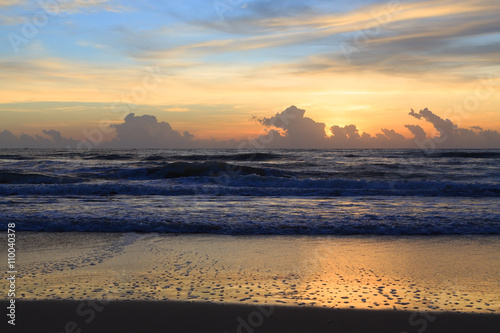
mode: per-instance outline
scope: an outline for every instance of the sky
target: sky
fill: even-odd
[[[498,136],[500,129],[500,28],[500,3],[496,0],[426,1],[370,0],[328,1],[214,0],[196,1],[124,0],[0,0],[0,147],[63,145],[157,147],[237,146],[260,138],[269,147],[391,147],[429,145],[452,147],[500,147]],[[280,116],[295,115],[285,124],[275,124]]]

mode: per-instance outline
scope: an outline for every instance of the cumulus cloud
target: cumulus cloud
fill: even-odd
[[[0,132],[0,148],[23,148],[27,147],[40,148],[98,148],[248,148],[376,148],[418,148],[422,149],[445,148],[500,148],[500,133],[493,130],[485,130],[480,127],[461,128],[448,119],[443,119],[426,108],[416,112],[412,109],[408,115],[418,120],[427,122],[433,125],[438,134],[430,137],[420,125],[410,124],[404,125],[414,136],[408,139],[393,129],[382,128],[380,132],[373,135],[364,132],[360,133],[355,124],[343,126],[334,125],[329,128],[330,133],[326,133],[326,125],[305,116],[305,110],[292,106],[270,117],[253,118],[265,127],[266,133],[250,140],[244,141],[229,140],[229,141],[197,139],[192,133],[175,130],[168,122],[160,121],[153,115],[137,116],[131,112],[122,123],[110,126],[115,130],[115,138],[109,142],[86,142],[63,137],[60,132],[52,130],[44,130],[42,135],[29,136],[25,134],[17,136],[7,130]],[[94,135],[94,139],[100,136]]]
[[[406,128],[414,135],[415,139],[422,140],[424,140],[426,136],[426,134],[424,130],[418,125],[405,125]]]
[[[304,116],[305,110],[297,108],[296,106],[292,106],[270,118],[258,118],[257,121],[267,127],[274,127],[283,129],[286,140],[286,145],[289,147],[302,148],[308,148],[313,147],[322,148],[326,147],[326,134],[325,132],[326,124],[317,122],[310,118]],[[282,136],[279,132],[275,134]]]
[[[326,127],[324,123],[317,122],[310,118],[305,116],[305,110],[297,108],[296,106],[292,106],[270,118],[257,118],[258,122],[269,128],[281,129],[284,131],[269,131],[267,135],[261,136],[257,141],[267,143],[266,147],[271,148],[400,148],[413,146],[409,139],[406,138],[392,129],[381,129],[382,133],[379,133],[374,136],[364,132],[360,134],[356,126],[352,124],[342,127],[335,125],[330,128],[331,136],[327,135],[325,131]]]
[[[339,125],[335,125],[330,128],[333,138],[333,139],[341,141],[352,140],[356,140],[360,138],[361,137],[355,125],[347,125],[343,127],[337,126]]]
[[[282,132],[275,130],[260,138],[262,142],[270,142],[266,147],[273,148],[419,148],[423,149],[444,148],[500,148],[500,133],[492,130],[484,130],[477,126],[468,129],[459,127],[447,119],[443,119],[426,108],[417,112],[412,109],[409,115],[417,119],[431,123],[439,134],[434,137],[428,136],[421,126],[409,124],[404,126],[413,134],[413,138],[407,138],[393,129],[382,128],[380,133],[373,135],[366,133],[360,133],[354,123],[343,127],[336,125],[330,127],[331,137],[325,134],[325,124],[317,122],[310,118],[304,116],[305,110],[292,106],[281,113],[269,118],[261,118],[257,120],[263,125],[270,128],[284,129]]]
[[[392,129],[381,129],[382,133],[378,133],[373,136],[371,134],[364,132],[360,134],[356,126],[352,124],[342,127],[335,125],[330,128],[332,135],[330,138],[330,147],[335,148],[407,148],[411,146],[410,140],[406,138]]]
[[[500,148],[500,133],[492,130],[484,130],[480,127],[474,126],[469,129],[459,127],[448,119],[443,119],[426,108],[417,113],[412,108],[409,115],[417,119],[426,121],[432,124],[434,127],[440,134],[436,137],[427,140],[426,144],[442,148],[452,148],[456,147],[465,148]],[[422,133],[423,131],[420,127],[419,136],[415,135],[417,139],[422,140],[423,136]]]
[[[194,136],[188,132],[181,133],[173,129],[169,123],[165,122],[158,122],[157,117],[150,115],[136,116],[132,113],[125,118],[123,123],[111,126],[116,129],[116,138],[109,144],[113,147],[144,148],[186,148],[191,147]]]
[[[66,138],[62,137],[61,133],[57,131],[53,130],[42,130],[45,137],[40,135],[31,136],[26,134],[22,134],[19,136],[14,135],[13,133],[7,130],[3,130],[5,131],[0,132],[0,148],[59,148],[76,147],[78,141],[70,138]]]

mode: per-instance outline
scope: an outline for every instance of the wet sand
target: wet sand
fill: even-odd
[[[245,304],[278,305],[343,309],[363,309],[421,311],[425,310],[464,313],[500,313],[499,261],[500,237],[492,236],[391,237],[387,236],[254,236],[125,234],[85,233],[44,233],[22,232],[18,235],[18,300],[78,300],[95,299],[118,300],[166,300]],[[5,279],[1,283],[2,290],[6,289]]]

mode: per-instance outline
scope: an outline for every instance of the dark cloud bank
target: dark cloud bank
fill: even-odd
[[[355,125],[340,126],[334,125],[327,130],[326,125],[304,116],[306,111],[293,106],[271,117],[253,118],[265,128],[266,133],[256,138],[240,141],[200,140],[190,133],[176,131],[166,122],[159,122],[155,116],[150,115],[136,116],[130,113],[121,124],[112,126],[116,132],[115,138],[109,142],[101,142],[98,128],[86,132],[92,134],[86,142],[62,137],[60,133],[53,130],[43,131],[43,135],[30,136],[26,135],[16,136],[7,130],[0,132],[0,148],[80,148],[84,149],[95,148],[242,148],[246,149],[281,148],[418,148],[422,149],[445,148],[500,148],[500,133],[492,130],[484,130],[476,126],[469,128],[460,128],[447,119],[443,119],[426,108],[417,112],[412,109],[409,115],[419,120],[431,123],[439,134],[430,138],[419,125],[405,125],[414,136],[413,138],[406,138],[392,129],[381,129],[381,133],[374,135],[359,132]]]

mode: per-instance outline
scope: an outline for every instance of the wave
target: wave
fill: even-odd
[[[271,221],[263,222],[232,221],[228,222],[221,219],[200,221],[178,221],[167,219],[150,218],[142,213],[140,217],[136,216],[130,219],[124,219],[114,216],[85,217],[84,221],[75,224],[74,216],[68,216],[10,217],[8,222],[18,223],[17,230],[22,231],[68,232],[136,232],[159,233],[176,233],[180,234],[199,233],[236,235],[469,235],[473,234],[494,235],[500,234],[500,224],[492,218],[484,218],[480,220],[468,220],[452,223],[448,221],[430,223],[424,220],[420,221],[400,219],[399,223],[387,223],[371,218],[361,219],[357,218],[338,220],[334,219],[328,222],[316,223],[306,219],[302,222],[290,221],[275,223]],[[7,221],[1,221],[0,230],[6,230]]]
[[[59,177],[36,173],[27,173],[5,172],[0,172],[0,184],[48,184],[69,183],[73,181],[66,177]]]
[[[453,151],[439,152],[440,151],[429,154],[430,157],[443,158],[496,158],[500,158],[500,152],[482,151],[477,152],[475,151]]]
[[[500,158],[500,152],[498,149],[490,150],[460,150],[456,149],[452,150],[438,149],[398,149],[376,150],[371,150],[369,149],[365,150],[361,149],[354,153],[349,153],[342,156],[351,158],[358,157],[380,157],[392,159],[421,158],[481,158],[485,159],[492,158]]]
[[[235,177],[243,175],[255,175],[264,177],[268,176],[281,177],[291,177],[292,173],[283,171],[278,169],[248,166],[229,163],[218,161],[208,161],[204,162],[179,162],[161,163],[155,166],[147,167],[136,167],[122,168],[103,166],[84,167],[71,170],[69,174],[65,176],[57,175],[50,175],[39,173],[14,172],[9,170],[0,170],[0,184],[49,184],[86,182],[100,180],[137,180],[160,179],[192,177]],[[51,163],[51,160],[43,163],[45,168],[50,164],[56,165],[59,163]]]
[[[142,161],[247,161],[251,162],[256,161],[265,161],[278,160],[282,158],[283,156],[279,154],[271,153],[265,153],[256,152],[252,153],[224,154],[198,154],[180,155],[178,154],[174,155],[170,155],[154,154],[143,158]]]
[[[16,223],[16,229],[28,231],[69,231],[124,232],[193,233],[213,233],[241,235],[265,234],[288,235],[298,234],[351,235],[359,234],[380,235],[500,234],[500,214],[498,210],[499,198],[469,198],[375,196],[343,197],[316,197],[240,196],[221,196],[216,193],[200,193],[188,197],[155,195],[141,196],[132,193],[128,195],[101,196],[73,195],[11,196],[0,198],[0,230],[4,230],[10,222]]]
[[[255,174],[252,169],[233,177],[215,177],[201,175],[214,171],[214,168],[189,170],[190,177],[182,178],[187,169],[181,168],[179,172],[173,167],[155,170],[149,175],[128,175],[132,178],[142,179],[146,176],[150,180],[132,181],[119,181],[101,180],[92,182],[72,183],[62,183],[58,181],[53,183],[33,184],[27,182],[15,184],[0,184],[0,195],[114,195],[118,194],[142,196],[147,195],[166,195],[170,196],[207,194],[212,195],[271,196],[315,196],[332,197],[372,195],[381,196],[471,197],[500,197],[500,185],[496,184],[468,183],[445,181],[365,180],[294,178],[285,178],[273,176],[260,176]]]
[[[287,177],[287,173],[277,169],[253,167],[222,162],[206,161],[208,162],[177,162],[169,163],[160,167],[152,168],[148,168],[146,176],[148,178],[170,178],[193,177],[208,176],[215,177],[220,176],[233,177],[241,175],[251,175],[266,176]],[[134,173],[137,171],[131,171]]]
[[[15,154],[0,154],[0,160],[32,160],[36,158],[37,157],[23,155]]]
[[[136,158],[137,157],[133,154],[126,154],[120,153],[122,154],[115,153],[107,154],[100,153],[96,154],[86,155],[81,155],[80,157],[85,160],[108,160],[112,161],[119,160],[131,160]]]

